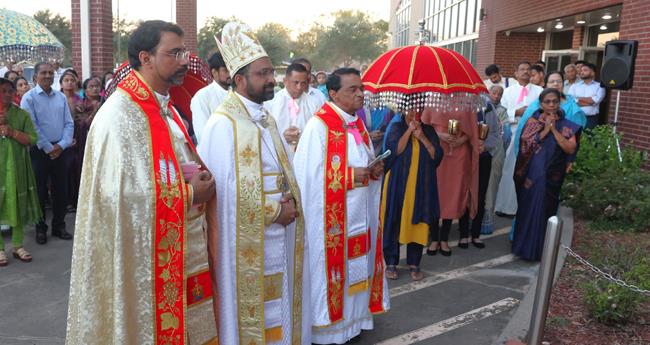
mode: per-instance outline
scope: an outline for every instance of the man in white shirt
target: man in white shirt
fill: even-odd
[[[495,64],[490,65],[485,68],[485,73],[488,78],[483,81],[489,91],[493,85],[497,85],[501,86],[504,90],[510,86],[515,84],[517,81],[513,78],[507,77],[502,77],[499,66]]]
[[[586,128],[592,129],[598,125],[598,121],[599,107],[606,94],[605,90],[598,81],[594,81],[596,67],[594,64],[587,62],[582,67],[580,71],[580,76],[583,82],[573,85],[569,91],[569,94],[573,96],[580,107],[587,117],[587,121]]]
[[[319,107],[323,105],[327,100],[321,91],[313,87],[309,84],[304,88],[304,92],[308,94],[309,96],[317,101],[319,105]],[[303,65],[307,70],[309,76],[311,77],[312,64],[308,59],[304,58],[299,58],[292,61],[294,62],[291,63],[295,63]]]
[[[515,75],[517,79],[517,83],[507,88],[504,92],[501,103],[507,110],[511,133],[515,132],[520,118],[524,113],[531,102],[538,98],[543,89],[536,85],[530,84],[530,71],[531,65],[527,62],[521,62],[518,66]],[[513,142],[515,136],[513,135],[509,146],[506,153],[506,158],[504,162],[502,177],[499,186],[495,208],[496,214],[516,215],[517,203],[516,192],[513,177],[516,159]],[[504,126],[504,132],[508,127]]]
[[[565,79],[564,82],[563,92],[567,94],[570,94],[570,90],[572,86],[580,82],[580,79],[578,75],[578,71],[576,65],[574,64],[569,64],[564,67],[564,75]]]
[[[285,88],[279,91],[272,100],[265,102],[265,106],[276,120],[278,131],[285,138],[286,142],[293,146],[297,145],[300,135],[306,124],[313,114],[320,109],[320,105],[314,98],[310,97],[303,91],[309,83],[309,75],[306,68],[300,64],[295,63],[288,66],[284,80]]]
[[[222,102],[227,95],[231,82],[231,77],[229,71],[226,66],[221,53],[217,52],[211,56],[208,62],[214,82],[198,91],[193,97],[191,101],[192,123],[197,141],[200,143],[202,131],[210,116]]]
[[[61,91],[61,86],[60,79],[63,74],[67,69],[68,68],[62,68],[60,65],[60,61],[56,60],[53,61],[52,65],[54,69],[54,82],[52,86],[52,88],[58,91]]]

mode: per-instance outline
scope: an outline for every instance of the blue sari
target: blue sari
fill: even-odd
[[[417,169],[417,177],[415,199],[416,207],[412,213],[411,224],[425,223],[430,225],[438,221],[440,211],[436,170],[443,157],[443,151],[439,143],[439,139],[433,127],[422,124],[423,133],[435,148],[435,159],[431,158],[427,150],[423,148],[419,151],[419,165],[414,167],[411,161],[413,145],[410,140],[402,153],[397,155],[397,149],[399,141],[408,128],[403,116],[395,117],[387,129],[384,144],[385,148],[391,150],[392,154],[386,159],[384,169],[386,173],[390,172],[390,177],[385,179],[386,197],[381,203],[385,203],[383,246],[386,247],[396,243],[399,236],[402,210],[409,172],[413,169]]]
[[[540,119],[541,111],[537,109],[524,124],[521,136],[520,150],[517,157],[514,176],[518,205],[512,249],[512,253],[526,260],[537,261],[541,259],[545,236],[546,225],[548,218],[556,214],[559,205],[560,191],[566,172],[567,163],[572,161],[576,154],[569,155],[560,148],[553,134],[549,132],[543,140],[539,138],[545,124]],[[555,128],[567,139],[580,135],[581,126],[565,118],[562,111],[559,111],[560,118],[555,124]]]

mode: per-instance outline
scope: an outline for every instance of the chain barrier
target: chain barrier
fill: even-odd
[[[587,266],[590,270],[608,280],[618,285],[629,289],[633,291],[650,297],[650,290],[645,290],[631,284],[629,284],[622,280],[612,276],[610,273],[605,272],[599,268],[595,266],[582,257],[567,246],[561,243],[561,246],[569,255],[577,260],[584,265]]]

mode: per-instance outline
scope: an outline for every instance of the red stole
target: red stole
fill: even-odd
[[[186,278],[184,270],[185,228],[186,211],[190,206],[189,185],[185,183],[180,167],[175,155],[168,125],[160,111],[167,112],[182,130],[193,151],[195,149],[182,123],[170,103],[164,111],[160,106],[156,97],[137,72],[132,71],[119,83],[118,88],[126,92],[141,109],[148,121],[150,130],[153,170],[153,181],[155,188],[155,230],[152,237],[153,245],[153,270],[152,274],[154,319],[154,336],[156,344],[185,344],[185,316],[188,290],[186,286]],[[204,295],[209,291],[203,291]]]
[[[351,258],[368,253],[370,236],[364,236],[363,244],[359,242],[359,236],[347,239],[346,212],[346,193],[348,189],[354,188],[354,179],[353,168],[347,168],[347,126],[344,120],[328,102],[315,115],[324,123],[327,129],[327,143],[325,161],[325,207],[324,211],[326,268],[327,284],[327,301],[330,320],[332,324],[343,320],[343,312],[346,275],[346,259]],[[382,229],[380,224],[376,245],[375,266],[371,289],[369,308],[372,313],[383,311],[382,299],[383,295],[383,256],[381,248]],[[360,131],[362,138],[366,145],[370,145],[369,136],[360,117],[356,122],[356,127]]]

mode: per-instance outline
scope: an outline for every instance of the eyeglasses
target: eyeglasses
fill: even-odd
[[[560,103],[559,99],[549,99],[545,100],[541,103],[548,105],[554,104],[558,104]]]
[[[165,55],[172,56],[178,61],[183,60],[188,60],[190,55],[190,51],[188,50],[179,50],[175,52],[169,52],[159,51],[159,53],[161,53]]]

